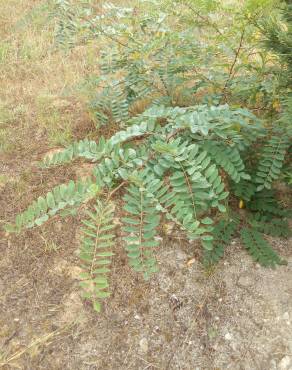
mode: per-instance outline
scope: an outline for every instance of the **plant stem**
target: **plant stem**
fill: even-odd
[[[222,103],[222,99],[224,99],[225,104],[227,101],[226,91],[231,81],[234,76],[234,68],[238,60],[239,55],[243,45],[243,42],[245,33],[245,29],[243,29],[241,35],[239,45],[235,53],[235,56],[230,68],[227,80],[226,81],[222,91],[222,96],[220,102],[221,103]]]

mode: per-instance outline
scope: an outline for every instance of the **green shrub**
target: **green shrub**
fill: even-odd
[[[256,21],[260,21],[270,7],[272,2],[250,2],[219,27],[218,18],[227,8],[220,8],[217,2],[180,1],[174,9],[172,1],[166,1],[161,11],[161,2],[149,1],[139,8],[124,8],[108,5],[102,17],[92,11],[80,29],[87,39],[100,38],[100,42],[107,41],[101,56],[100,66],[99,91],[92,106],[100,125],[116,123],[116,133],[108,139],[101,137],[98,142],[85,140],[74,143],[43,162],[44,166],[64,165],[78,158],[95,163],[92,173],[85,181],[69,182],[56,187],[46,195],[37,199],[29,208],[16,217],[16,223],[6,228],[12,232],[41,225],[61,210],[79,207],[83,202],[88,204],[87,218],[83,220],[83,238],[80,256],[84,270],[82,285],[85,297],[93,300],[95,310],[100,310],[100,299],[109,296],[108,276],[114,248],[115,229],[114,225],[116,192],[121,190],[123,206],[120,219],[123,242],[132,268],[147,279],[158,270],[155,254],[160,242],[159,226],[170,221],[187,236],[190,241],[197,240],[201,242],[205,267],[215,263],[224,255],[224,248],[236,234],[242,238],[243,244],[254,260],[265,266],[273,266],[284,263],[265,239],[263,233],[288,236],[287,212],[281,208],[272,189],[275,181],[281,178],[288,160],[291,126],[275,123],[270,113],[260,116],[253,113],[254,106],[243,108],[238,105],[240,86],[244,89],[244,79],[259,75],[250,68],[252,61],[248,62],[245,69],[241,64],[249,59],[243,49],[244,36],[249,42],[256,27],[254,17],[250,16],[251,9],[259,13]],[[249,216],[238,214],[238,208],[245,206]],[[73,38],[78,39],[78,29]],[[202,27],[206,32],[200,33]]]

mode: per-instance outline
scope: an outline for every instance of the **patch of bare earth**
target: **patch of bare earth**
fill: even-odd
[[[292,257],[288,241],[273,238],[272,243],[280,253],[288,259],[288,265],[273,270],[262,268],[252,262],[235,240],[227,250],[226,257],[208,276],[195,258],[196,246],[169,239],[158,252],[160,272],[147,283],[129,269],[118,239],[112,274],[112,297],[107,301],[101,314],[94,313],[90,305],[80,299],[78,283],[79,270],[75,252],[78,247],[75,236],[78,224],[69,218],[67,222],[47,225],[43,231],[35,231],[1,241],[0,284],[1,289],[0,308],[0,344],[3,368],[88,370],[99,369],[189,369],[288,370],[292,368]],[[46,239],[59,247],[52,251],[46,248]]]

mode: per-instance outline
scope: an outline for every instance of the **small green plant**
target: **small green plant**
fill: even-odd
[[[206,64],[200,64],[205,46],[192,36],[202,21],[212,36],[214,32],[224,39],[223,33],[207,14],[217,8],[216,2],[206,2],[207,8],[195,10],[192,0],[179,2],[180,6],[173,11],[172,2],[167,1],[165,11],[160,12],[157,2],[153,1],[152,6],[146,5],[142,15],[132,18],[136,8],[124,8],[108,5],[104,17],[89,18],[82,29],[90,31],[92,37],[105,37],[109,42],[108,53],[101,58],[102,75],[100,81],[103,85],[93,105],[100,125],[115,122],[117,131],[108,139],[101,137],[98,141],[82,140],[43,160],[42,166],[61,166],[80,158],[96,164],[86,180],[71,181],[58,186],[39,198],[23,212],[16,217],[15,224],[6,227],[11,232],[41,225],[60,211],[76,209],[82,204],[87,204],[87,216],[83,221],[83,237],[80,255],[83,271],[81,284],[86,298],[91,299],[96,310],[100,311],[100,299],[110,296],[109,278],[111,258],[114,252],[115,228],[115,193],[121,192],[123,205],[120,214],[121,234],[130,265],[147,279],[158,270],[156,251],[160,244],[159,226],[171,221],[190,241],[197,240],[201,242],[205,267],[214,264],[224,255],[224,248],[236,234],[240,236],[245,247],[254,260],[265,266],[274,266],[284,262],[265,239],[264,232],[288,237],[287,212],[280,207],[273,189],[274,181],[280,178],[288,160],[290,129],[288,125],[276,124],[265,116],[259,117],[249,110],[232,103],[232,84],[235,66],[240,52],[245,31],[236,29],[240,43],[227,70],[215,64],[212,77],[205,74]],[[234,204],[246,207],[247,216],[234,216]],[[218,56],[210,46],[207,57],[214,61]],[[190,14],[197,13],[201,16],[193,23]],[[109,23],[109,18],[119,19],[115,26]],[[241,17],[241,27],[248,27]],[[199,97],[202,87],[205,92],[204,97]]]
[[[84,297],[93,300],[95,310],[100,311],[100,306],[99,299],[108,297],[110,293],[108,290],[109,284],[107,276],[110,271],[111,258],[113,255],[112,247],[114,243],[115,234],[111,233],[115,226],[116,225],[111,224],[114,216],[114,206],[109,202],[104,203],[97,201],[93,208],[93,211],[86,211],[88,217],[81,222],[85,225],[82,230],[83,234],[82,246],[81,250],[80,257],[84,271],[81,276],[83,280],[81,285],[84,289]]]

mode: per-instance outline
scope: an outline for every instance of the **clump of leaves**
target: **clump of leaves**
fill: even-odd
[[[100,311],[100,299],[109,296],[109,278],[111,257],[114,252],[115,229],[114,224],[115,213],[114,196],[118,189],[122,192],[123,214],[120,220],[124,246],[133,269],[148,278],[158,270],[156,252],[160,245],[159,225],[170,220],[191,241],[200,240],[203,251],[203,262],[207,266],[216,262],[224,255],[224,248],[235,234],[241,236],[244,246],[254,259],[266,267],[284,263],[262,235],[276,229],[281,222],[283,236],[288,236],[287,214],[280,208],[272,189],[275,180],[279,179],[288,159],[290,129],[282,125],[275,126],[266,119],[260,118],[247,109],[227,103],[245,32],[234,30],[239,37],[239,46],[232,52],[231,62],[222,51],[219,58],[213,47],[207,48],[198,34],[197,40],[194,36],[203,22],[212,40],[214,32],[225,44],[224,33],[214,21],[211,13],[218,9],[215,1],[203,10],[194,8],[192,2],[184,1],[174,11],[169,0],[163,13],[154,1],[141,12],[135,8],[124,8],[108,5],[102,16],[90,17],[83,27],[96,37],[105,37],[110,45],[101,59],[102,76],[100,80],[104,85],[93,104],[100,126],[116,121],[116,133],[108,139],[101,137],[97,142],[86,139],[72,144],[43,162],[44,166],[62,166],[78,158],[95,163],[94,169],[85,181],[69,182],[56,187],[17,216],[15,224],[7,227],[10,232],[41,225],[61,210],[75,208],[87,203],[87,217],[83,221],[83,238],[80,256],[83,270],[82,283],[85,297],[92,300],[96,310]],[[235,197],[250,213],[250,222],[233,216],[231,211]],[[206,75],[206,64],[202,59],[205,54],[213,61],[211,75]],[[198,99],[201,87],[207,90],[206,98]],[[143,100],[142,111],[133,109]],[[198,14],[195,22],[190,22],[191,14]],[[114,24],[109,22],[110,18],[119,20]],[[229,62],[227,70],[221,66]],[[92,198],[96,203],[92,208]]]

